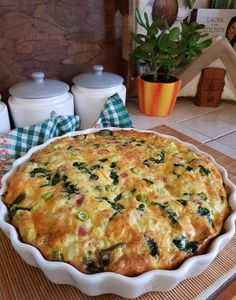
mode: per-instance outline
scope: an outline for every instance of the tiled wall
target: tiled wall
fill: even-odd
[[[0,0],[0,7],[0,92],[6,99],[8,87],[29,77],[31,73],[35,71],[43,71],[48,78],[57,78],[70,83],[73,76],[90,70],[94,64],[103,64],[106,70],[110,72],[121,73],[121,16],[116,6],[116,0]]]

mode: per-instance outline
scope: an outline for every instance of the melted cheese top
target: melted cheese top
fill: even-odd
[[[29,161],[20,166],[8,181],[8,188],[4,201],[8,207],[10,220],[19,232],[21,240],[38,248],[46,259],[68,262],[84,273],[92,273],[111,271],[130,276],[134,276],[153,269],[174,269],[190,256],[203,252],[210,241],[220,233],[225,219],[229,213],[226,191],[220,174],[212,162],[206,157],[191,150],[181,143],[149,133],[119,130],[114,132],[103,130],[98,133],[58,139],[32,155]]]

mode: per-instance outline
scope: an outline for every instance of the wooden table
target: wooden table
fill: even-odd
[[[32,267],[23,262],[11,245],[9,241],[2,231],[0,231],[0,300],[40,300],[44,299],[51,300],[56,300],[65,299],[72,300],[89,299],[93,298],[82,294],[79,290],[74,287],[66,285],[57,285],[49,282],[43,274],[38,268]],[[236,235],[225,248],[221,252],[204,272],[197,277],[185,280],[178,285],[175,289],[167,292],[150,292],[135,299],[144,300],[173,299],[190,300],[195,298],[208,290],[210,286],[218,281],[226,273],[230,271],[232,272],[232,268],[236,265]],[[182,140],[196,145],[200,149],[214,156],[217,162],[226,168],[229,174],[229,178],[236,184],[236,161],[220,152],[213,149],[174,130],[163,125],[151,129],[161,133],[173,135]],[[234,274],[219,287],[213,289],[209,299],[225,300],[236,299],[236,280]],[[108,294],[94,297],[97,300],[107,300],[122,299],[122,297]]]

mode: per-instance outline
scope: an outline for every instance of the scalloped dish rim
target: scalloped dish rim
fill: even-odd
[[[131,128],[119,128],[107,127],[109,128],[89,129],[81,131],[73,131],[59,137],[52,138],[40,145],[32,147],[26,154],[14,161],[10,170],[2,178],[1,182],[2,186],[0,190],[0,227],[10,240],[13,246],[16,251],[26,263],[41,269],[46,277],[54,283],[72,285],[78,288],[84,293],[90,296],[96,296],[109,293],[128,298],[134,298],[142,295],[147,292],[156,291],[167,291],[172,289],[185,279],[199,275],[213,261],[215,257],[233,237],[235,233],[236,207],[236,186],[228,179],[228,174],[225,168],[218,164],[212,156],[200,150],[194,145],[182,141],[174,136],[163,134],[149,130],[142,130]],[[97,132],[104,129],[115,130],[132,130],[140,132],[147,132],[179,142],[186,146],[195,152],[203,154],[211,160],[220,172],[222,176],[224,184],[230,188],[229,204],[231,208],[231,212],[224,223],[224,233],[215,238],[207,249],[206,253],[197,255],[189,258],[184,262],[175,270],[156,270],[148,271],[138,276],[130,277],[112,272],[106,272],[94,274],[84,274],[68,263],[49,261],[45,259],[37,248],[31,245],[21,242],[15,227],[5,220],[8,214],[7,208],[2,201],[3,195],[7,187],[7,180],[14,172],[17,167],[29,159],[33,153],[45,147],[53,141],[69,136],[88,134]]]

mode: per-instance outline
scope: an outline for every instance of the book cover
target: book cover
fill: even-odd
[[[205,25],[205,28],[201,32],[206,33],[212,38],[219,36],[225,37],[230,41],[231,45],[236,47],[236,9],[202,9],[198,8],[200,9],[194,9],[192,13],[191,21],[195,21],[197,22]]]

